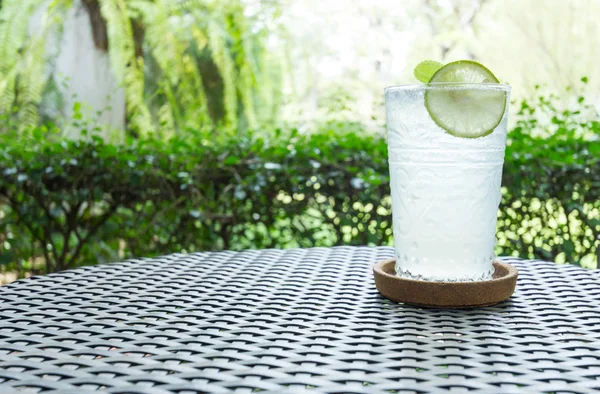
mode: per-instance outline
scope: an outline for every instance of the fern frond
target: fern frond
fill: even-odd
[[[46,38],[51,30],[58,24],[62,22],[66,9],[71,6],[71,0],[54,0],[47,5],[46,11],[42,19],[41,28],[30,40],[29,44],[24,51],[23,68],[20,73],[18,90],[17,105],[19,109],[19,124],[22,129],[28,127],[37,125],[39,120],[39,106],[42,99],[42,94],[47,81],[45,69],[46,63]]]
[[[187,52],[189,47],[189,31],[181,21],[186,15],[173,15],[169,12],[171,5],[171,0],[157,0],[152,3],[139,0],[128,2],[131,12],[142,18],[145,26],[145,42],[153,61],[159,67],[156,83],[160,88],[164,97],[171,106],[170,113],[175,127],[198,126],[198,117],[204,122],[210,119],[206,105],[206,99],[199,71]],[[160,119],[167,113],[166,107],[160,107],[158,118],[159,123],[164,124]]]
[[[23,65],[24,67],[20,75],[18,82],[18,89],[19,93],[16,104],[19,110],[18,116],[20,127],[25,128],[37,125],[39,118],[38,112],[44,86],[46,80],[45,75],[45,65],[44,61],[45,47],[45,40],[37,37],[29,47],[26,53],[26,57]]]
[[[29,21],[36,8],[41,4],[41,0],[5,0],[0,9],[0,113],[7,113],[11,112],[16,97],[18,77],[22,70],[19,64],[22,60],[21,49],[25,47],[27,36]]]
[[[175,128],[175,124],[172,111],[171,104],[170,102],[165,102],[159,109],[157,115],[160,129],[169,133]]]
[[[165,4],[161,1],[157,1],[154,6],[155,10],[151,15],[147,15],[146,23],[147,27],[146,34],[146,39],[152,49],[152,55],[162,71],[159,82],[167,94],[170,101],[175,105],[177,105],[173,92],[174,89],[183,82],[185,76],[181,61],[184,51],[183,44],[176,37],[171,28],[169,18],[165,8]],[[175,107],[174,112],[180,112]],[[177,121],[182,121],[179,115]]]
[[[41,5],[42,0],[5,0],[0,9],[0,73],[3,74],[7,72],[18,62],[20,49],[25,45],[29,21],[36,8]]]
[[[18,70],[15,66],[14,68],[1,77],[0,82],[0,114],[7,114],[11,112],[13,107],[16,96],[16,81]]]
[[[106,21],[109,44],[109,53],[113,71],[118,80],[124,87],[125,91],[127,108],[132,126],[136,128],[142,133],[149,133],[154,129],[148,107],[144,99],[144,84],[143,59],[137,59],[135,52],[135,44],[133,36],[133,30],[127,6],[125,0],[100,0],[100,8],[102,15]]]
[[[71,0],[54,0],[45,6],[45,12],[40,26],[28,39],[27,34],[30,19],[35,9],[41,6],[44,2],[39,0],[27,0],[22,2],[16,1],[8,1],[0,11],[0,74],[0,112],[11,111],[15,104],[19,110],[18,118],[21,129],[38,123],[39,117],[38,113],[43,91],[46,81],[45,65],[46,59],[46,38],[51,30],[61,21],[61,17],[71,4]]]
[[[184,68],[188,76],[186,85],[182,87],[187,90],[186,95],[191,95],[194,99],[193,107],[188,107],[188,110],[192,108],[194,109],[188,116],[189,120],[187,126],[197,126],[197,121],[201,124],[206,124],[212,122],[208,110],[206,94],[204,90],[202,77],[194,60],[190,55],[186,54],[182,58]]]
[[[229,11],[230,24],[228,22],[228,31],[229,35],[232,39],[232,50],[235,54],[236,65],[239,70],[239,79],[238,90],[243,105],[244,113],[248,121],[249,128],[256,128],[258,124],[257,119],[257,114],[255,106],[255,92],[265,90],[259,88],[257,80],[260,75],[253,43],[253,37],[248,26],[247,19],[244,14],[244,9],[240,3],[236,3]]]
[[[250,68],[247,64],[243,64],[241,68],[240,73],[240,81],[239,88],[240,94],[242,98],[242,102],[244,106],[244,113],[246,116],[248,121],[248,125],[251,129],[255,129],[258,124],[256,117],[256,113],[253,87],[254,87],[253,81],[254,79]]]
[[[263,111],[261,115],[261,119],[267,121],[277,124],[280,103],[283,101],[284,93],[284,87],[285,83],[283,76],[290,74],[286,56],[274,55],[270,53],[265,53],[264,63],[272,66],[268,68],[264,67],[261,71],[261,78],[263,89],[262,88]]]
[[[227,124],[233,128],[237,128],[237,111],[236,76],[235,64],[228,51],[227,44],[225,38],[225,33],[216,22],[210,21],[208,25],[208,40],[209,46],[214,62],[220,71],[224,86],[224,105],[226,113],[226,118]]]

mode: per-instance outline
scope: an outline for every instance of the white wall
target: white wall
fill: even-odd
[[[48,39],[48,53],[49,57],[56,57],[49,71],[54,79],[62,96],[64,105],[59,109],[65,125],[64,132],[67,137],[74,138],[79,137],[79,128],[68,126],[71,121],[74,103],[79,101],[82,105],[84,118],[88,119],[101,127],[105,137],[112,135],[119,135],[125,126],[125,96],[123,91],[111,70],[108,54],[102,50],[96,49],[92,35],[92,30],[86,8],[82,5],[80,0],[74,0],[73,6],[68,12],[64,22],[62,36],[58,40]],[[43,13],[48,3],[36,10],[30,24],[30,33],[35,33],[41,25]],[[97,117],[96,111],[102,111],[101,115]]]

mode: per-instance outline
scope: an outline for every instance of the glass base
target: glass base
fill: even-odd
[[[435,261],[425,258],[420,260],[414,256],[412,257],[397,254],[395,268],[397,276],[408,279],[426,281],[449,282],[474,282],[491,280],[494,273],[493,261],[496,259],[496,255],[482,258],[476,258],[469,261],[454,261],[450,259]]]

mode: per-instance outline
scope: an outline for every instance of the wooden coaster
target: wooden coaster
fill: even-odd
[[[515,290],[518,273],[517,269],[509,264],[496,261],[493,264],[495,271],[491,280],[475,282],[437,282],[413,280],[395,276],[395,259],[378,262],[373,268],[377,290],[385,297],[393,301],[431,308],[440,308],[461,309],[483,307],[497,304],[509,298]]]

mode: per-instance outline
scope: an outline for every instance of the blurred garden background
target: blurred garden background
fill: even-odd
[[[416,82],[411,71],[420,60],[474,59],[488,66],[502,81],[513,85],[509,136],[498,225],[498,254],[542,259],[597,268],[600,230],[600,70],[598,64],[600,0],[13,0],[0,0],[0,284],[21,277],[133,257],[202,250],[326,246],[342,244],[392,245],[392,233],[383,101],[384,86]]]

